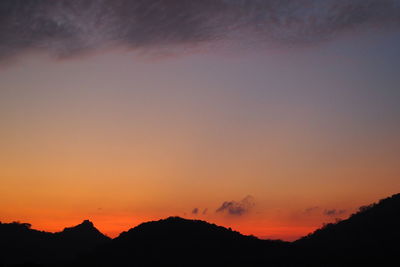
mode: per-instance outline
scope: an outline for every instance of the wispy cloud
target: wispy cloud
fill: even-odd
[[[59,56],[71,56],[97,49],[113,46],[119,46],[137,49],[156,49],[161,47],[197,45],[218,40],[248,40],[252,42],[286,42],[295,43],[314,42],[330,38],[343,31],[371,25],[377,26],[398,25],[400,21],[400,0],[274,0],[205,0],[197,1],[175,0],[10,0],[1,0],[0,5],[0,58],[17,55],[26,50],[40,50]]]

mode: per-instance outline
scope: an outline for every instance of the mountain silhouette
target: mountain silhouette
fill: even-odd
[[[65,228],[62,232],[52,233],[31,229],[31,224],[14,222],[12,223],[0,223],[0,264],[10,265],[23,264],[27,265],[38,264],[59,264],[70,261],[77,258],[81,254],[89,252],[99,245],[110,241],[110,239],[98,231],[90,221],[86,220],[75,227]]]
[[[73,246],[81,246],[82,248],[87,247],[92,247],[106,242],[110,240],[110,238],[101,233],[97,228],[95,228],[92,222],[88,220],[84,220],[81,224],[73,227],[66,228],[62,231],[54,234],[58,240],[63,241],[67,244],[78,243]]]
[[[162,220],[144,223],[125,232],[84,260],[83,265],[95,263],[96,266],[234,266],[238,263],[249,266],[261,264],[266,256],[277,261],[277,253],[283,251],[284,247],[289,246],[287,242],[261,240],[253,236],[246,236],[226,228],[198,220],[190,220],[177,217],[171,217]]]
[[[326,225],[313,233],[294,242],[294,244],[298,249],[302,262],[307,261],[309,266],[400,266],[399,252],[400,246],[400,193],[370,205],[361,207],[358,212],[352,215],[349,219]]]
[[[362,207],[347,219],[326,225],[312,233],[294,242],[285,242],[277,240],[262,240],[252,236],[246,236],[230,229],[203,221],[171,217],[162,220],[143,223],[111,239],[99,232],[90,221],[86,220],[74,227],[67,228],[57,233],[50,233],[31,229],[28,223],[16,223],[0,224],[0,266],[274,266],[301,267],[326,266],[330,267],[349,266],[400,266],[398,255],[400,235],[400,193],[371,205]]]

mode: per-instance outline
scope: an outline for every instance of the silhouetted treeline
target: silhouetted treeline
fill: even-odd
[[[81,224],[70,228],[65,228],[62,232],[52,233],[30,229],[31,225],[26,223],[21,223],[15,222],[6,224],[0,223],[0,266],[4,266],[14,265],[23,266],[52,265],[57,266],[75,260],[80,254],[87,253],[99,245],[107,242],[111,240],[96,229],[91,222],[85,221]]]
[[[54,234],[31,229],[29,224],[16,223],[0,224],[0,266],[247,266],[280,266],[297,267],[316,266],[321,267],[346,266],[400,266],[399,254],[400,250],[400,193],[377,203],[362,208],[348,219],[334,223],[328,224],[312,233],[292,243],[273,240],[261,240],[253,236],[246,236],[226,228],[198,220],[189,220],[176,217],[172,217],[162,220],[144,223],[121,234],[112,240],[100,233],[88,220],[79,225]]]
[[[358,212],[352,215],[349,219],[340,221],[336,223],[327,224],[313,233],[294,242],[295,247],[301,256],[303,262],[307,261],[312,266],[400,266],[400,194],[396,194],[389,198],[383,199],[377,203],[361,207]]]
[[[277,264],[281,259],[275,257],[289,245],[285,242],[261,240],[252,236],[244,236],[239,233],[204,221],[183,219],[178,217],[171,217],[167,219],[153,222],[144,223],[122,234],[93,254],[84,259],[85,264],[94,264],[98,266],[180,266],[235,266],[239,263],[245,266],[261,266],[267,256]]]

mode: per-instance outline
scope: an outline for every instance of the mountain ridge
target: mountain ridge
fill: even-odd
[[[75,259],[79,254],[88,252],[101,244],[108,242],[110,238],[104,235],[89,221],[85,219],[82,223],[72,227],[67,227],[63,230],[58,232],[48,232],[32,229],[30,223],[21,223],[17,222],[7,223],[0,223],[0,264],[22,264],[26,263],[49,264],[54,264]]]
[[[400,194],[395,194],[376,203],[362,207],[347,219],[329,224],[293,242],[286,242],[278,240],[263,240],[251,235],[247,236],[231,229],[200,220],[185,219],[180,217],[170,217],[156,221],[145,222],[122,233],[113,239],[102,234],[89,219],[73,227],[66,227],[63,231],[52,233],[31,229],[31,225],[26,223],[0,223],[0,250],[5,256],[0,257],[0,265],[9,266],[24,263],[38,263],[46,266],[186,266],[219,266],[349,266],[374,266],[385,265],[392,261],[400,264],[397,255],[400,239]]]

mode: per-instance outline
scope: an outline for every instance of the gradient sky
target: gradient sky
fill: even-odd
[[[371,0],[366,7],[359,1],[349,1],[355,7],[342,9],[339,18],[347,14],[346,21],[318,28],[305,23],[301,28],[282,23],[263,33],[248,29],[255,21],[233,12],[245,21],[222,37],[219,27],[227,28],[226,20],[216,20],[211,34],[184,21],[192,14],[176,0],[165,9],[166,1],[131,2],[158,7],[165,16],[157,21],[152,9],[142,18],[144,30],[129,35],[109,38],[110,33],[122,32],[117,21],[108,18],[99,31],[89,31],[96,28],[95,17],[106,12],[97,6],[108,1],[97,1],[88,9],[83,9],[77,0],[73,10],[68,7],[52,7],[49,1],[25,1],[6,1],[0,7],[0,14],[13,10],[0,29],[0,78],[0,221],[30,222],[36,229],[57,231],[90,218],[103,233],[114,236],[142,222],[174,215],[205,220],[264,238],[296,239],[337,218],[346,218],[361,206],[398,192],[400,188],[400,29],[399,1],[386,1],[397,8],[392,15],[389,7]],[[206,10],[197,19],[214,18],[206,4],[221,2],[228,5],[259,5],[279,16],[300,19],[304,16],[323,20],[329,10],[314,1],[303,1],[295,6],[291,0],[272,7],[255,0],[235,1],[210,0],[191,8]],[[16,25],[37,21],[44,14],[60,25],[60,17],[81,26],[74,28],[80,41],[72,37],[58,37],[59,29],[49,34],[40,23],[20,34]],[[348,19],[362,11],[366,17],[362,22]],[[28,7],[32,10],[31,17],[22,16]],[[156,27],[169,21],[172,28]],[[175,14],[182,14],[183,21],[177,21]],[[267,25],[273,24],[270,19],[260,20]],[[328,0],[334,6],[341,1]],[[83,25],[89,25],[84,36]],[[125,16],[119,20],[129,22]]]

